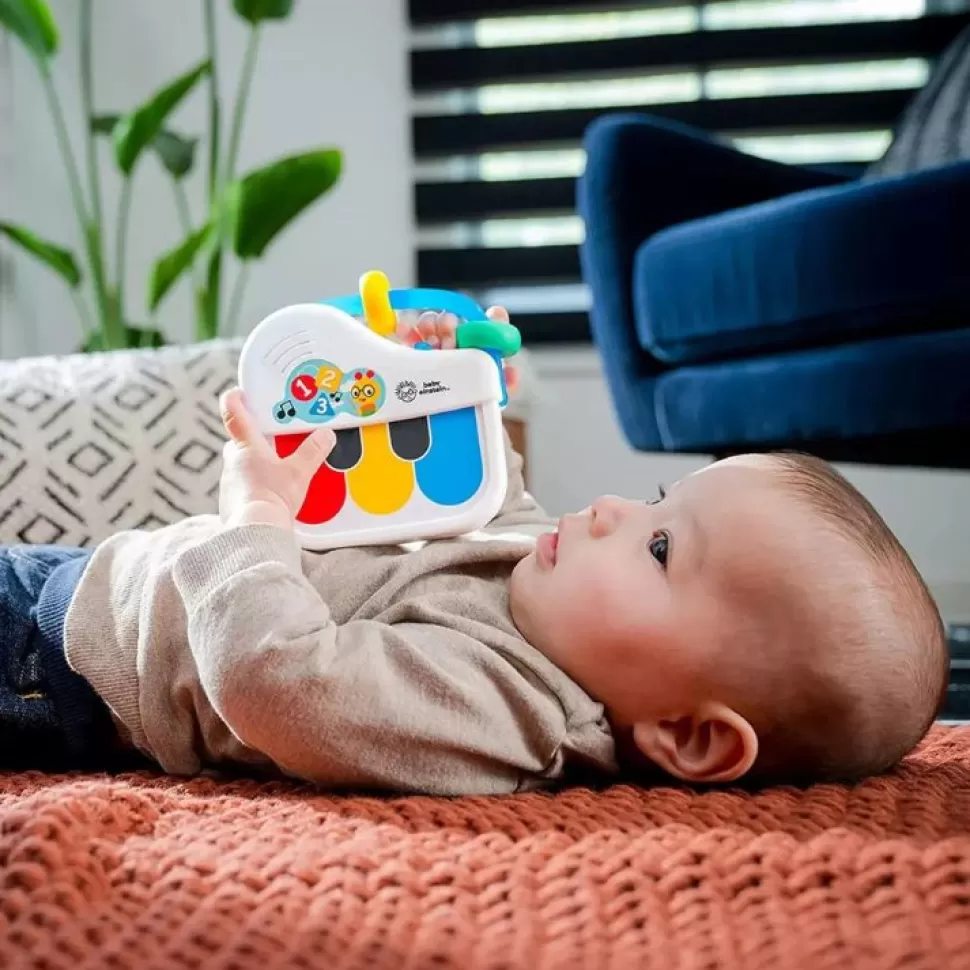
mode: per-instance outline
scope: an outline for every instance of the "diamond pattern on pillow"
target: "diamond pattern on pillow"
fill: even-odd
[[[0,543],[51,543],[88,547],[119,531],[131,528],[158,528],[195,514],[216,512],[222,447],[225,439],[217,404],[220,393],[235,382],[240,341],[220,341],[183,347],[0,361]]]

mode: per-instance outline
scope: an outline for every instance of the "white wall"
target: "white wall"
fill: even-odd
[[[280,305],[353,291],[360,273],[381,267],[398,286],[412,283],[412,263],[406,36],[403,0],[300,0],[290,22],[266,25],[240,153],[240,170],[310,147],[338,146],[345,151],[345,174],[339,187],[281,237],[249,279],[244,316],[249,326]],[[128,109],[205,57],[200,0],[145,1],[95,0],[95,109],[105,112]],[[35,68],[16,44],[6,73],[0,51],[0,217],[24,222],[46,237],[80,248],[61,162]],[[1,242],[7,282],[0,306],[0,355],[73,350],[79,336],[70,300],[57,278]],[[145,320],[145,279],[155,257],[181,238],[169,187],[153,157],[145,157],[138,170],[128,264],[129,312],[134,320]],[[52,0],[64,42],[54,70],[79,156],[83,160],[77,76],[78,0]],[[218,0],[220,72],[225,128],[246,42],[246,27],[231,11],[230,0]],[[159,313],[165,331],[174,339],[191,337],[190,296],[183,285]],[[205,131],[205,96],[200,87],[174,117],[174,127],[190,134]],[[100,154],[103,188],[112,226],[118,185],[107,144],[102,143]],[[191,178],[194,215],[201,221],[205,154],[200,150],[197,175]],[[5,112],[12,77],[13,110]]]
[[[537,394],[532,403],[529,431],[532,488],[539,500],[554,515],[584,507],[595,496],[608,492],[631,497],[654,497],[658,483],[668,484],[706,463],[704,458],[636,453],[628,447],[617,425],[605,381],[594,353],[586,349],[536,350],[530,357],[537,375]],[[905,546],[930,585],[949,620],[970,619],[970,473],[840,466],[842,471],[870,499]]]

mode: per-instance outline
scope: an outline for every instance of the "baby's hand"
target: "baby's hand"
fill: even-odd
[[[273,446],[260,431],[246,405],[242,391],[236,387],[222,395],[220,405],[224,424],[230,439],[224,447],[224,461],[220,484],[219,511],[223,522],[228,525],[267,524],[290,529],[303,503],[312,478],[335,446],[335,433],[329,429],[320,429],[312,433],[293,454],[286,458],[279,458]]]
[[[426,343],[434,349],[456,349],[456,332],[458,321],[454,314],[426,311],[415,317],[414,313],[401,312],[397,319],[396,336],[399,341],[411,346],[421,342]]]
[[[396,337],[400,342],[413,346],[418,343],[423,342],[435,349],[455,349],[458,320],[454,314],[428,311],[415,318],[413,314],[402,313],[398,315]],[[518,383],[518,368],[506,362],[504,366],[507,387],[510,393],[514,393]],[[495,321],[509,323],[509,314],[503,307],[492,307],[487,312],[488,318]]]

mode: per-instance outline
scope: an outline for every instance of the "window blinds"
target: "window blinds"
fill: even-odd
[[[588,295],[580,279],[578,252],[584,230],[575,210],[575,181],[585,165],[580,140],[586,126],[604,111],[642,111],[696,125],[731,140],[749,152],[794,163],[850,165],[860,170],[886,150],[894,123],[940,53],[970,19],[970,0],[714,0],[704,3],[549,0],[410,0],[415,210],[418,226],[418,277],[420,285],[460,288],[484,303],[501,302],[509,308],[527,343],[587,341]]]

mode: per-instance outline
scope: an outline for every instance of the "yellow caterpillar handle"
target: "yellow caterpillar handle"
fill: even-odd
[[[369,328],[385,338],[394,334],[396,327],[396,316],[390,302],[390,283],[387,276],[379,271],[369,271],[360,278],[359,287],[364,316]]]

